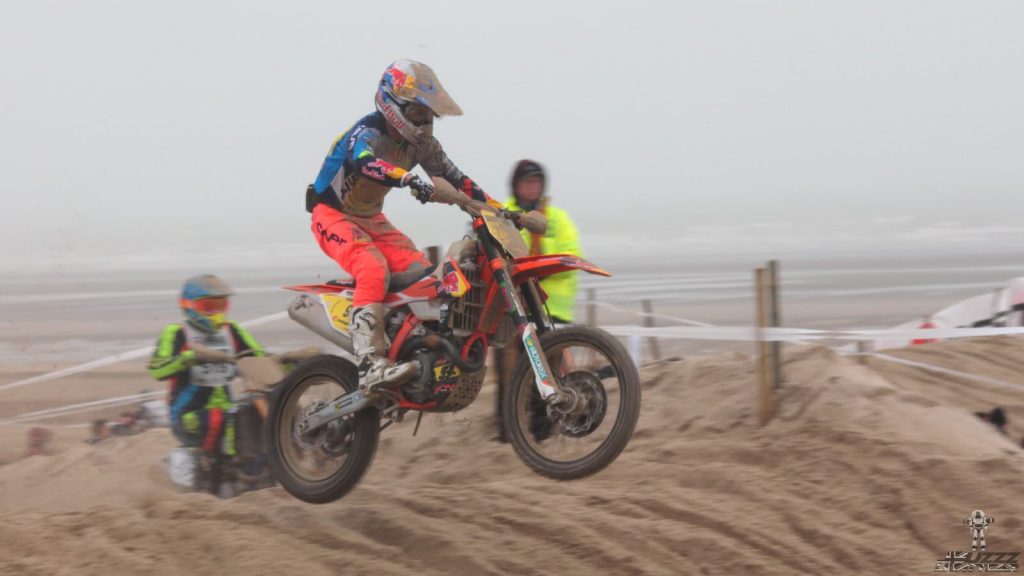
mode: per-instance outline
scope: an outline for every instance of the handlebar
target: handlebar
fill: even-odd
[[[431,177],[436,191],[432,198],[436,202],[459,206],[465,212],[474,217],[479,217],[484,209],[494,209],[485,203],[471,198],[465,194],[455,189],[448,181],[438,177]],[[511,212],[506,210],[495,210],[497,214],[509,220],[519,228],[524,228],[533,234],[543,235],[546,230],[547,219],[540,211],[532,211],[528,213]]]
[[[202,362],[220,362],[236,364],[243,377],[245,390],[252,392],[266,391],[282,380],[285,376],[288,364],[294,364],[306,359],[313,357],[320,353],[319,348],[311,347],[258,357],[250,354],[235,355],[196,344],[191,344],[190,349],[194,351],[196,359]]]
[[[230,353],[205,347],[199,344],[193,343],[188,347],[194,352],[196,360],[203,362],[234,363],[236,359],[235,355]]]
[[[203,346],[199,344],[194,343],[190,345],[190,349],[194,351],[196,359],[202,362],[235,363],[243,359],[256,357],[250,352],[237,355]],[[277,354],[269,354],[263,357],[278,363],[297,363],[320,354],[320,350],[314,346],[288,351]]]

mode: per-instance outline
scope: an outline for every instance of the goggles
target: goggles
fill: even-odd
[[[202,314],[207,315],[221,314],[227,312],[228,308],[228,297],[212,297],[208,298],[202,298],[194,300],[181,300],[181,307],[194,310]]]
[[[415,102],[411,102],[403,106],[403,115],[412,123],[417,126],[420,126],[431,123],[435,115],[429,107]]]

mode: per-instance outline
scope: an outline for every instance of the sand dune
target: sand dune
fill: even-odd
[[[777,417],[764,429],[756,426],[753,370],[749,358],[738,354],[694,358],[643,369],[644,407],[633,443],[613,466],[593,478],[561,484],[532,475],[508,447],[490,441],[492,398],[486,395],[463,414],[426,417],[417,437],[410,421],[385,431],[377,460],[362,484],[344,500],[323,507],[303,504],[276,488],[227,501],[173,491],[158,472],[157,461],[173,444],[165,429],[94,446],[75,443],[48,457],[31,457],[0,468],[0,574],[177,574],[221,570],[227,574],[745,574],[928,572],[945,551],[969,546],[969,534],[959,520],[978,507],[999,519],[989,533],[989,550],[1017,550],[1024,541],[1024,507],[1016,497],[1024,466],[1022,449],[971,413],[998,404],[1009,408],[1012,436],[1024,434],[1022,393],[940,378],[919,370],[873,361],[864,366],[821,347],[788,350]],[[1005,338],[920,346],[897,354],[1024,383],[1024,340]]]

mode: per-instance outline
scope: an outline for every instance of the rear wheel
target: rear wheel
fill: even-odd
[[[301,434],[296,426],[303,416],[358,388],[358,373],[353,365],[336,356],[321,355],[300,363],[281,383],[275,392],[268,416],[266,439],[269,459],[274,476],[289,493],[306,502],[325,503],[340,499],[357,484],[371,464],[377,448],[379,436],[379,412],[375,407],[369,407],[341,419],[333,421],[311,433]]]
[[[574,401],[568,406],[549,406],[541,400],[534,383],[534,372],[525,355],[521,355],[505,393],[502,409],[506,436],[522,460],[537,473],[562,481],[592,475],[609,465],[622,451],[630,440],[639,416],[641,389],[637,368],[624,348],[614,337],[599,329],[585,326],[572,326],[547,332],[540,338],[541,346],[560,385]]]

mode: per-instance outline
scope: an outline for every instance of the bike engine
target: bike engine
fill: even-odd
[[[414,402],[422,404],[434,400],[434,372],[432,368],[435,364],[442,360],[442,353],[428,350],[419,350],[411,357],[419,362],[421,369],[417,377],[402,385],[402,391],[405,397]]]
[[[473,373],[466,372],[447,360],[441,351],[421,349],[411,356],[418,361],[424,368],[417,377],[403,385],[402,392],[411,401],[423,404],[432,401],[436,403],[431,411],[450,412],[458,411],[472,403],[479,394],[486,371],[486,365]]]

